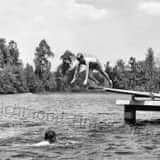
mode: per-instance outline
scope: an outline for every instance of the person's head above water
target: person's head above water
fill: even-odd
[[[48,130],[45,132],[44,139],[45,140],[49,142],[49,143],[53,143],[56,142],[56,133],[52,130]]]

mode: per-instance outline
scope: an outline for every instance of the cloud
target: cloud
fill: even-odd
[[[40,24],[45,24],[46,23],[45,18],[44,16],[37,16],[33,17],[34,22]]]
[[[160,15],[160,2],[156,1],[147,1],[149,2],[144,1],[139,4],[139,9],[150,15]]]
[[[71,19],[80,18],[87,18],[91,20],[99,20],[104,18],[107,14],[108,13],[106,9],[99,9],[94,7],[93,5],[81,3],[78,3],[74,0],[68,0],[67,7],[68,5],[68,14]]]

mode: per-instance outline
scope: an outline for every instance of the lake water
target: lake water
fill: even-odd
[[[115,105],[116,99],[128,99],[128,96],[104,93],[105,94],[97,93],[90,94],[82,93],[56,93],[52,94],[28,94],[6,95],[0,95],[0,103],[1,107],[0,114],[0,152],[1,160],[11,159],[12,160],[68,160],[132,160],[139,159],[143,160],[150,159],[160,159],[160,121],[158,118],[160,117],[160,113],[145,112],[139,112],[137,118],[139,122],[135,125],[130,125],[124,124],[123,117],[123,106],[119,106]],[[52,128],[57,134],[57,141],[55,144],[46,146],[35,146],[33,145],[43,140],[44,133],[48,128]],[[18,109],[23,108],[20,112],[14,108]],[[33,115],[32,113],[39,113]]]

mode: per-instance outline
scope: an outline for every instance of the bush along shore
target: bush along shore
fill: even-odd
[[[34,57],[34,66],[28,64],[24,65],[22,61],[19,57],[20,53],[16,42],[12,40],[7,43],[5,39],[1,38],[0,41],[0,94],[4,94],[23,93],[30,92],[34,93],[41,92],[86,92],[101,91],[95,88],[102,87],[107,87],[108,83],[101,74],[97,72],[93,72],[89,73],[89,78],[87,86],[84,87],[82,83],[83,82],[85,73],[83,72],[80,74],[78,79],[72,86],[70,82],[73,78],[74,70],[66,73],[68,74],[63,74],[62,70],[64,66],[60,64],[54,72],[51,71],[51,64],[50,60],[56,55],[52,51],[46,40],[41,40],[35,50]],[[159,92],[160,88],[160,60],[154,57],[154,52],[152,48],[150,48],[146,51],[144,60],[139,61],[134,57],[129,58],[128,62],[126,62],[122,59],[119,59],[115,65],[111,67],[108,60],[105,65],[105,70],[110,76],[113,82],[113,88],[127,89],[138,90],[142,91]],[[70,53],[72,51],[67,50],[63,54]],[[92,90],[88,89],[92,87]]]

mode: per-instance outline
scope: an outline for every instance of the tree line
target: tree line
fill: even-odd
[[[89,80],[87,86],[83,86],[82,82],[84,78],[84,72],[81,73],[76,83],[71,85],[70,82],[73,77],[74,71],[68,72],[67,74],[63,72],[64,66],[60,65],[58,66],[56,71],[52,72],[50,58],[54,58],[55,55],[52,51],[46,40],[41,40],[35,50],[34,57],[34,66],[30,65],[29,63],[24,66],[23,62],[19,57],[20,53],[16,42],[12,40],[7,43],[5,39],[1,37],[0,42],[0,94],[22,93],[29,92],[35,93],[40,92],[73,91],[89,91],[89,89],[87,88],[107,87],[108,83],[100,73],[96,72],[89,72]],[[110,76],[113,82],[113,88],[128,89],[146,91],[150,91],[159,92],[160,88],[160,67],[155,61],[154,52],[152,48],[148,48],[145,59],[140,61],[134,57],[130,57],[129,61],[126,64],[123,59],[119,59],[115,65],[111,66],[109,60],[105,65],[105,70]],[[63,56],[69,54],[74,54],[70,51],[66,50]]]

